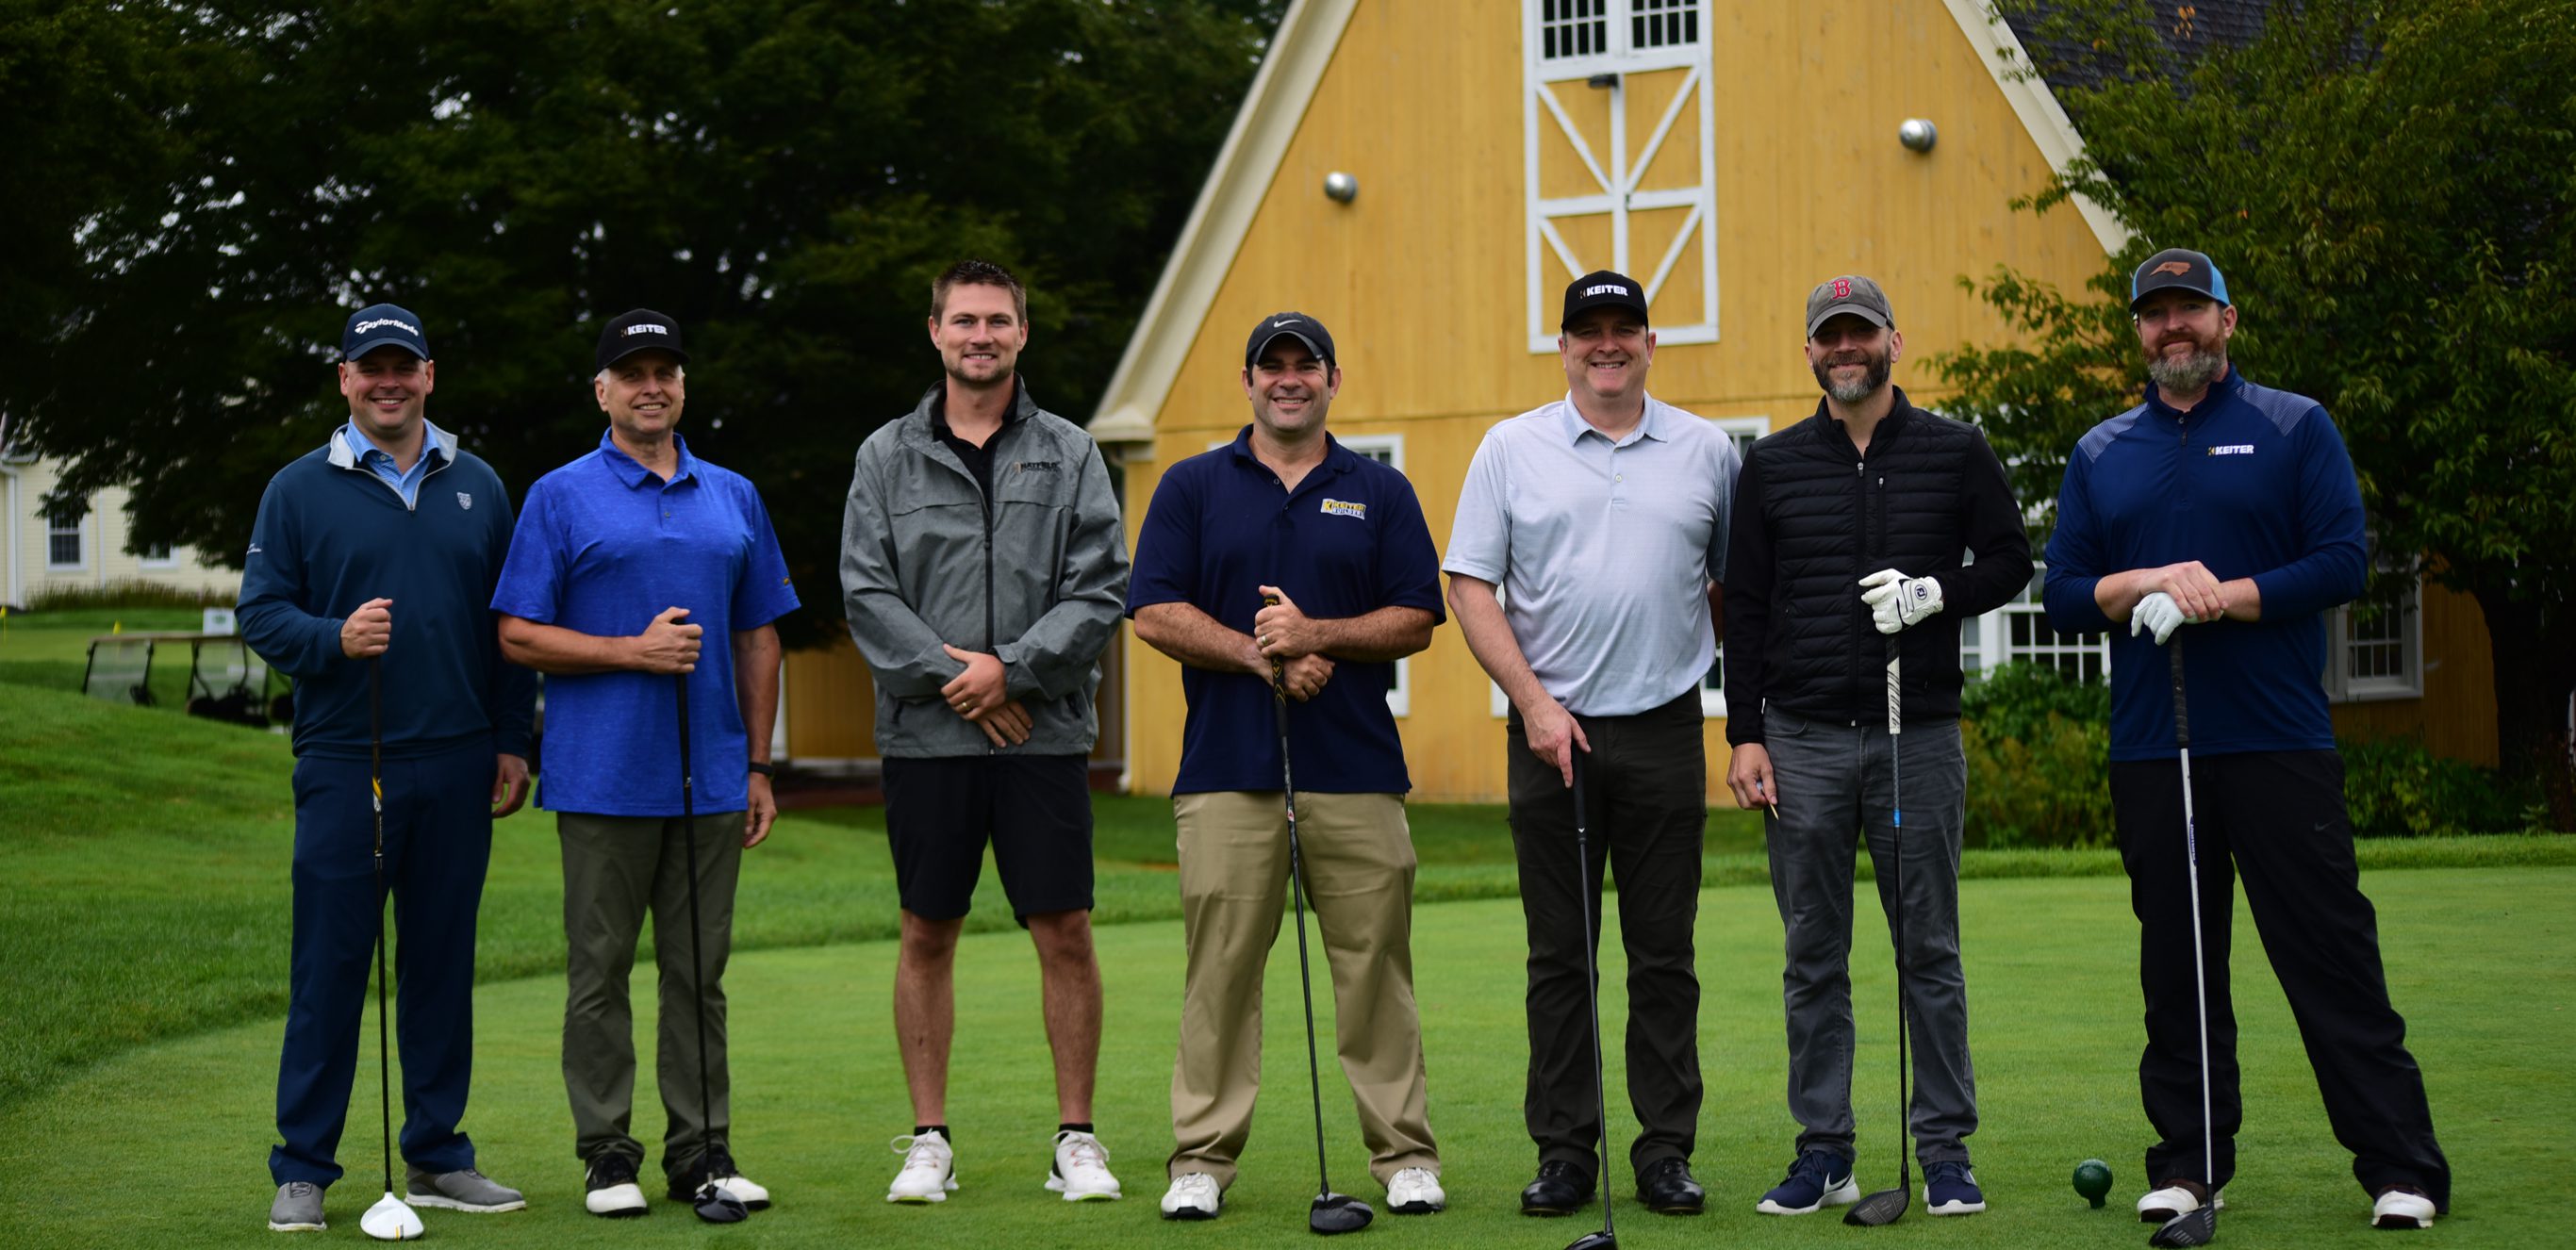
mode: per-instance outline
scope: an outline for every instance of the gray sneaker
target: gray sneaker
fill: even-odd
[[[322,1231],[327,1228],[324,1216],[322,1188],[314,1183],[298,1181],[285,1183],[279,1187],[268,1217],[268,1229],[281,1232]]]
[[[475,1213],[496,1213],[523,1209],[526,1204],[522,1192],[498,1184],[471,1167],[435,1175],[417,1167],[407,1167],[408,1183],[407,1202],[417,1207],[431,1207]]]

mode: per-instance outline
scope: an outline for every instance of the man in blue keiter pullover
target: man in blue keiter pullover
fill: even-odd
[[[2113,632],[2111,782],[2118,836],[2141,929],[2141,973],[2148,1041],[2140,1063],[2141,1098],[2159,1141],[2147,1151],[2141,1219],[2160,1222],[2214,1203],[2235,1169],[2234,1139],[2243,1121],[2228,975],[2233,879],[2241,869],[2251,912],[2294,1014],[2337,1139],[2351,1153],[2377,1228],[2424,1228],[2449,1205],[2450,1170],[2435,1137],[2423,1081],[2386,990],[2372,905],[2361,890],[2324,688],[2325,612],[2362,592],[2366,569],[2363,513],[2355,474],[2336,428],[2316,400],[2250,383],[2228,365],[2227,344],[2239,321],[2223,277],[2205,254],[2171,248],[2148,259],[2134,274],[2132,308],[2151,379],[2143,403],[2093,428],[2070,455],[2046,558],[2045,607],[2059,632]],[[2203,1124],[2200,1024],[2174,697],[2178,668],[2189,712],[2208,1021],[2209,1123]]]
[[[334,1157],[346,1118],[384,894],[378,888],[370,754],[381,740],[383,886],[396,901],[395,975],[404,1118],[400,1139],[410,1204],[486,1213],[521,1209],[522,1195],[479,1174],[473,1142],[458,1128],[467,1100],[472,1058],[472,985],[477,919],[495,819],[517,810],[526,796],[535,675],[502,659],[489,602],[512,537],[512,504],[494,470],[424,418],[436,371],[417,316],[382,303],[354,313],[345,324],[336,374],[351,416],[321,446],[280,470],[263,495],[246,555],[237,616],[244,639],[270,665],[294,678],[295,815],[290,1000],[279,1071],[269,1227],[280,1232],[324,1229],[323,1191],[343,1174]]]

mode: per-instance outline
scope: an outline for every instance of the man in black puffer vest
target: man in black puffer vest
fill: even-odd
[[[1766,1214],[1804,1214],[1858,1200],[1850,1088],[1854,1039],[1848,972],[1856,834],[1866,839],[1898,952],[1917,1079],[1908,1116],[1934,1216],[1983,1211],[1964,1140],[1977,1126],[1958,935],[1957,882],[1966,771],[1958,723],[1960,622],[2003,605],[2028,586],[2033,570],[2027,534],[1999,460],[1976,428],[1914,407],[1888,379],[1903,344],[1884,293],[1869,277],[1842,276],[1819,285],[1807,300],[1807,359],[1826,396],[1812,417],[1757,442],[1738,482],[1727,568],[1724,658],[1731,758],[1727,778],[1741,808],[1763,808],[1773,890],[1785,926],[1789,1109],[1803,1126],[1788,1176],[1756,1204]],[[1901,745],[1905,807],[1900,868],[1891,745]],[[1890,675],[1901,676],[1902,734],[1889,733]]]

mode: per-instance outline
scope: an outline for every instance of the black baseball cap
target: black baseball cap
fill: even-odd
[[[1813,339],[1824,323],[1834,316],[1849,313],[1882,328],[1892,328],[1893,321],[1892,309],[1882,288],[1871,278],[1861,275],[1841,275],[1819,283],[1811,292],[1806,303],[1807,337]]]
[[[1263,318],[1252,330],[1245,353],[1245,367],[1249,368],[1257,362],[1264,349],[1279,335],[1290,335],[1300,341],[1329,368],[1337,368],[1334,343],[1330,334],[1319,321],[1302,312],[1284,311]]]
[[[1612,307],[1632,311],[1641,323],[1651,324],[1643,287],[1631,278],[1613,271],[1599,270],[1575,279],[1566,289],[1560,327],[1570,324],[1581,314],[1596,308]]]
[[[596,369],[605,370],[624,358],[639,351],[654,350],[665,352],[684,364],[690,359],[683,348],[681,332],[675,321],[663,314],[639,307],[612,319],[603,327],[596,351]]]
[[[377,347],[390,346],[399,347],[424,360],[430,359],[430,352],[418,317],[408,310],[390,303],[378,303],[353,313],[345,323],[341,343],[341,359],[352,362]]]
[[[2133,274],[2131,308],[2134,314],[2149,295],[2166,289],[2181,289],[2208,296],[2223,305],[2233,306],[2223,276],[2208,256],[2200,252],[2181,248],[2168,248],[2150,257]]]

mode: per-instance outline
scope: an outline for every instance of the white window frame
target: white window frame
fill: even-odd
[[[1389,465],[1400,473],[1404,472],[1404,435],[1400,434],[1332,435],[1344,449]],[[1391,714],[1398,718],[1409,718],[1410,694],[1410,666],[1408,657],[1393,661],[1393,675],[1386,699]],[[1231,437],[1210,442],[1208,451],[1231,446],[1235,440]]]
[[[2402,672],[2393,676],[2356,677],[2351,674],[2356,640],[2350,636],[2355,622],[2354,604],[2341,605],[2330,612],[2327,620],[2328,656],[2326,687],[2330,702],[2349,703],[2422,698],[2423,692],[2422,625],[2422,582],[2420,576],[2410,579],[2393,609],[2400,617],[2397,642],[2402,649]]]
[[[2010,641],[2013,616],[2036,616],[2046,621],[2043,599],[2045,565],[2034,562],[2032,579],[2025,589],[2001,607],[1977,617],[1977,637],[1972,643],[1962,631],[1961,664],[1979,680],[2004,663],[2028,659],[2054,659],[2061,656],[2089,654],[2097,658],[2102,679],[2107,681],[2111,670],[2110,635],[2107,631],[2094,635],[2091,643],[2062,642],[2045,651],[2014,647]],[[2071,639],[2082,635],[2065,635]]]
[[[1643,280],[1650,305],[1676,272],[1702,286],[1704,319],[1691,323],[1657,321],[1656,336],[1663,345],[1717,342],[1719,293],[1716,257],[1713,76],[1714,14],[1710,0],[1698,0],[1698,44],[1639,49],[1631,47],[1632,0],[1607,0],[1608,51],[1587,56],[1543,57],[1541,0],[1523,0],[1525,218],[1529,351],[1555,352],[1562,285],[1548,281],[1545,260],[1552,255],[1572,276],[1607,267]],[[1693,103],[1697,110],[1699,182],[1692,187],[1640,190],[1637,185]],[[1687,71],[1652,133],[1632,152],[1624,99],[1628,75],[1674,69]],[[1555,127],[1590,171],[1597,190],[1577,197],[1540,197],[1540,139],[1548,126]],[[1556,93],[1561,89],[1610,91],[1609,153],[1596,154],[1578,132]],[[1678,208],[1692,210],[1661,257],[1632,258],[1629,248],[1630,213]],[[1576,257],[1553,223],[1564,218],[1609,216],[1612,254],[1607,257]],[[1682,259],[1696,240],[1697,258],[1685,268]],[[1639,273],[1635,259],[1650,260],[1652,271]],[[1605,74],[1612,80],[1601,88],[1589,84]]]
[[[157,544],[159,555],[152,554],[154,547],[148,546],[138,554],[138,568],[149,571],[169,571],[178,568],[177,549],[172,543]]]
[[[91,520],[96,509],[85,509],[72,527],[66,529],[56,524],[56,510],[47,509],[44,514],[47,541],[46,568],[48,572],[85,572],[89,566]],[[75,539],[79,550],[79,557],[71,563],[58,562],[55,556],[55,540],[68,535]]]

